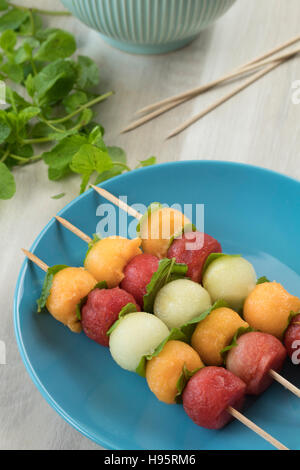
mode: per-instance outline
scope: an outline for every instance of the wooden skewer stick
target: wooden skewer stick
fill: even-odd
[[[41,260],[35,255],[27,250],[22,248],[23,253],[25,254],[28,259],[29,259],[44,271],[45,271],[46,273],[49,268],[49,266]]]
[[[121,133],[126,133],[142,125],[160,115],[166,112],[208,90],[226,81],[240,76],[265,65],[272,64],[276,61],[282,61],[290,59],[300,52],[300,47],[275,58],[268,58],[260,62],[255,62],[243,68],[234,71],[210,83],[186,92],[169,99],[164,100],[161,102],[165,106],[160,107],[154,111],[134,121],[121,131]]]
[[[209,89],[230,78],[234,78],[231,75],[238,72],[242,74],[242,70],[247,68],[252,65],[262,61],[299,41],[300,41],[300,34],[290,40],[257,57],[234,70],[231,74],[227,74],[212,82],[208,84],[198,87],[168,98],[161,100],[143,108],[136,113],[141,114],[149,112],[157,108],[185,97],[186,96],[192,94],[198,94]]]
[[[293,393],[298,397],[300,398],[300,389],[287,380],[275,371],[271,369],[270,374],[273,378],[274,379],[284,387]]]
[[[240,85],[233,90],[229,93],[220,98],[209,106],[185,122],[170,133],[167,137],[168,139],[177,135],[200,119],[219,106],[231,98],[262,77],[283,63],[281,62],[277,62],[268,66],[261,71],[257,73],[253,76],[245,81],[242,85]]]
[[[93,185],[90,186],[99,194],[103,197],[111,202],[126,212],[130,215],[138,219],[138,220],[141,219],[142,215],[123,201],[116,197],[106,190],[97,186]]]
[[[289,450],[287,447],[277,440],[254,423],[238,411],[232,407],[230,406],[227,410],[231,415],[242,423],[250,429],[259,435],[270,443],[275,447],[280,450]]]
[[[55,216],[55,217],[58,221],[60,223],[66,228],[80,238],[87,243],[90,243],[92,240],[92,238],[87,235],[83,232],[68,221],[65,219],[59,216]]]

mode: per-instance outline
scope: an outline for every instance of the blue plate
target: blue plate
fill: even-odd
[[[21,356],[32,379],[44,397],[61,416],[83,434],[106,448],[115,449],[272,449],[271,445],[236,421],[219,431],[206,430],[196,426],[185,413],[182,406],[163,404],[150,392],[144,379],[119,368],[110,357],[109,350],[91,341],[83,333],[75,335],[47,314],[36,315],[36,300],[40,294],[44,273],[30,262],[24,261],[16,288],[14,310],[15,331]],[[185,161],[154,166],[134,171],[105,182],[102,186],[115,195],[127,195],[129,205],[138,202],[148,204],[154,200],[171,204],[205,203],[205,231],[219,240],[225,252],[242,254],[254,264],[258,276],[266,275],[269,279],[281,282],[294,295],[300,295],[300,266],[299,245],[300,223],[300,182],[264,169],[235,163],[210,161]],[[254,400],[248,400],[244,409],[244,414],[292,449],[300,449],[300,400],[275,382],[263,395]],[[81,265],[87,247],[83,242],[52,219],[37,238],[30,250],[49,265],[60,264]],[[104,200],[91,189],[66,206],[59,214],[89,234],[94,233],[101,218],[97,208]],[[300,386],[299,368],[287,362],[282,374],[296,385]]]

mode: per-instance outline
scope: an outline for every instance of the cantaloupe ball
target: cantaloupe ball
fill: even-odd
[[[198,323],[191,340],[192,347],[197,351],[206,365],[213,366],[218,366],[223,363],[223,359],[220,353],[221,350],[230,344],[239,327],[249,327],[249,325],[234,311],[228,308],[221,307],[214,310],[202,321]]]
[[[214,302],[219,299],[227,301],[230,307],[237,311],[241,309],[246,298],[256,285],[256,274],[252,264],[242,257],[230,257],[225,256],[216,259],[209,265],[204,274],[203,279],[203,285],[210,295],[213,303]]]
[[[258,330],[276,336],[280,340],[288,324],[288,321],[291,311],[296,312],[300,309],[300,299],[290,294],[284,289],[282,285],[276,282],[266,282],[256,286],[255,288],[247,298],[244,305],[244,319],[248,322],[250,326]]]
[[[142,241],[138,238],[131,240],[121,237],[114,236],[105,238],[95,243],[95,244],[87,255],[84,264],[85,268],[95,277],[98,282],[102,281],[106,281],[109,288],[117,287],[124,277],[123,271],[127,263],[135,256],[141,253],[140,246]]]
[[[167,257],[167,253],[170,243],[170,239],[171,237],[180,233],[184,226],[192,222],[179,211],[171,208],[161,208],[149,214],[145,221],[141,222],[140,232],[139,234],[142,240],[142,246],[143,252],[151,254],[161,259]]]
[[[121,367],[130,371],[135,371],[139,364],[142,357],[153,353],[156,348],[169,334],[169,330],[165,324],[152,314],[141,312],[136,312],[124,316],[116,327],[111,333],[109,343],[110,351],[113,358]]]
[[[170,328],[179,327],[196,317],[211,307],[211,301],[209,293],[199,284],[187,279],[179,279],[166,284],[163,288],[159,290],[154,303],[154,314],[159,318]]]
[[[191,372],[204,366],[197,352],[189,345],[180,341],[172,340],[167,342],[162,351],[148,362],[146,368],[146,379],[149,387],[159,400],[169,404],[175,403],[175,398],[177,394],[177,389],[176,385],[182,373],[184,366]]]
[[[67,326],[74,332],[81,332],[81,324],[76,315],[76,305],[93,289],[97,282],[95,278],[87,271],[84,268],[68,267],[61,270],[54,275],[49,297],[48,296],[46,307],[53,317]]]

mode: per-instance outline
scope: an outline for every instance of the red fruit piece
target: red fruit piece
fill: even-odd
[[[232,418],[227,409],[229,405],[238,410],[242,408],[246,386],[243,381],[227,370],[221,367],[209,366],[198,371],[189,381],[183,393],[183,406],[186,412],[189,416],[197,425],[210,429],[219,429],[226,425]]]
[[[242,379],[247,385],[246,393],[257,395],[263,392],[272,382],[272,378],[270,374],[270,370],[280,371],[286,356],[286,350],[280,341],[275,337],[267,333],[255,332],[250,332],[239,337],[237,341],[238,345],[230,350],[226,359],[226,368]]]
[[[203,267],[208,256],[212,253],[221,253],[222,249],[220,243],[209,235],[197,231],[193,232],[188,232],[183,234],[182,237],[174,240],[168,251],[167,256],[169,258],[175,257],[177,263],[185,263],[188,267],[187,275],[192,280],[200,283],[202,280],[202,275]]]
[[[146,287],[149,283],[151,279],[153,274],[157,271],[159,263],[159,259],[155,256],[150,254],[141,254],[134,257],[126,266],[124,270],[124,278],[121,284],[120,283],[121,288],[125,290],[134,296],[138,304],[143,308],[143,297],[146,293]]]
[[[296,365],[300,365],[300,314],[297,314],[292,320],[284,335],[284,343],[288,354],[292,361]]]
[[[104,346],[109,346],[109,337],[106,333],[112,325],[118,318],[119,314],[123,307],[130,303],[132,303],[136,305],[138,312],[140,309],[132,295],[118,287],[110,289],[96,289],[90,292],[86,302],[81,311],[81,321],[82,327],[86,335],[91,339]]]

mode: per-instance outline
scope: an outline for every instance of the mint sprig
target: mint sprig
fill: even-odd
[[[153,313],[153,307],[156,295],[161,288],[168,283],[174,280],[186,277],[187,270],[188,268],[186,264],[181,263],[177,263],[175,258],[170,259],[166,258],[159,261],[159,265],[157,271],[153,274],[151,279],[149,283],[146,287],[146,293],[143,297],[143,301],[144,311],[149,313]]]
[[[137,312],[137,308],[135,304],[131,303],[128,303],[127,305],[122,308],[119,314],[118,319],[119,320],[116,320],[107,332],[106,334],[109,336],[111,334],[121,321],[124,316],[130,313],[132,313]]]
[[[48,15],[70,15],[69,12],[45,10],[16,5],[4,0],[0,0],[0,79],[5,81],[7,107],[0,110],[0,199],[10,199],[15,193],[16,189],[13,171],[15,167],[31,164],[43,160],[48,168],[48,176],[50,181],[59,181],[73,173],[80,176],[80,194],[84,191],[91,181],[96,184],[131,170],[127,165],[125,152],[117,147],[107,147],[104,142],[104,130],[100,123],[95,121],[93,108],[114,94],[111,90],[100,94],[94,91],[100,81],[99,67],[90,57],[80,55],[76,56],[77,47],[75,38],[70,32],[57,28],[48,28],[43,25],[43,16]],[[139,166],[147,166],[155,163],[155,157],[140,162]],[[45,152],[44,143],[49,147]],[[25,100],[21,95],[28,95]]]
[[[246,333],[253,332],[256,330],[250,326],[248,327],[239,327],[233,338],[231,344],[227,346],[220,351],[220,355],[223,357],[224,363],[225,365],[227,355],[229,351],[238,345],[237,341],[239,337]]]
[[[48,269],[45,276],[44,282],[43,284],[40,298],[37,301],[38,309],[38,313],[46,306],[47,300],[49,296],[54,276],[60,271],[68,267],[69,266],[63,265],[55,265],[53,266],[48,268]]]
[[[86,302],[88,297],[88,295],[87,295],[80,300],[80,301],[76,306],[76,316],[79,321],[81,321],[81,310],[83,306]],[[96,289],[107,289],[108,287],[106,281],[101,281],[97,283],[90,292],[94,291]]]

